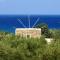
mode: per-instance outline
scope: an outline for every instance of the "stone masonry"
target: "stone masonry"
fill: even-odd
[[[39,28],[16,28],[15,32],[16,33],[14,34],[19,36],[29,38],[27,37],[32,38],[32,37],[35,38],[40,38],[41,34],[41,29]]]

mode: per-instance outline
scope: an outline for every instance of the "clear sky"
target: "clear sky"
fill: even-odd
[[[44,15],[43,14],[47,15],[45,14],[50,15],[54,14],[53,15],[55,14],[60,15],[60,0],[0,0],[0,14],[21,14],[19,15],[24,14],[29,14],[27,15],[33,14],[37,14],[42,15],[40,14]]]

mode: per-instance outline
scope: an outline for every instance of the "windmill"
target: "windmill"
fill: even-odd
[[[32,25],[32,28],[31,25],[31,20],[29,15],[28,17],[28,24],[29,28],[27,28],[27,27],[21,20],[23,19],[17,19],[18,21],[24,28],[16,28],[15,33],[16,35],[20,35],[24,37],[40,37],[41,33],[41,29],[39,28],[34,28],[34,26],[38,23],[40,18],[37,18],[36,22]]]

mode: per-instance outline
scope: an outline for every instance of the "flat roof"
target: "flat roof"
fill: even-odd
[[[41,30],[41,28],[16,28],[16,30]]]

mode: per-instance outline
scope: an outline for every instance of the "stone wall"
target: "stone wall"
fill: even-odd
[[[41,34],[41,29],[39,28],[16,28],[15,33],[15,35],[18,35],[22,37],[27,37],[25,38],[29,37],[32,38],[30,37],[36,38],[36,37],[40,38]]]

